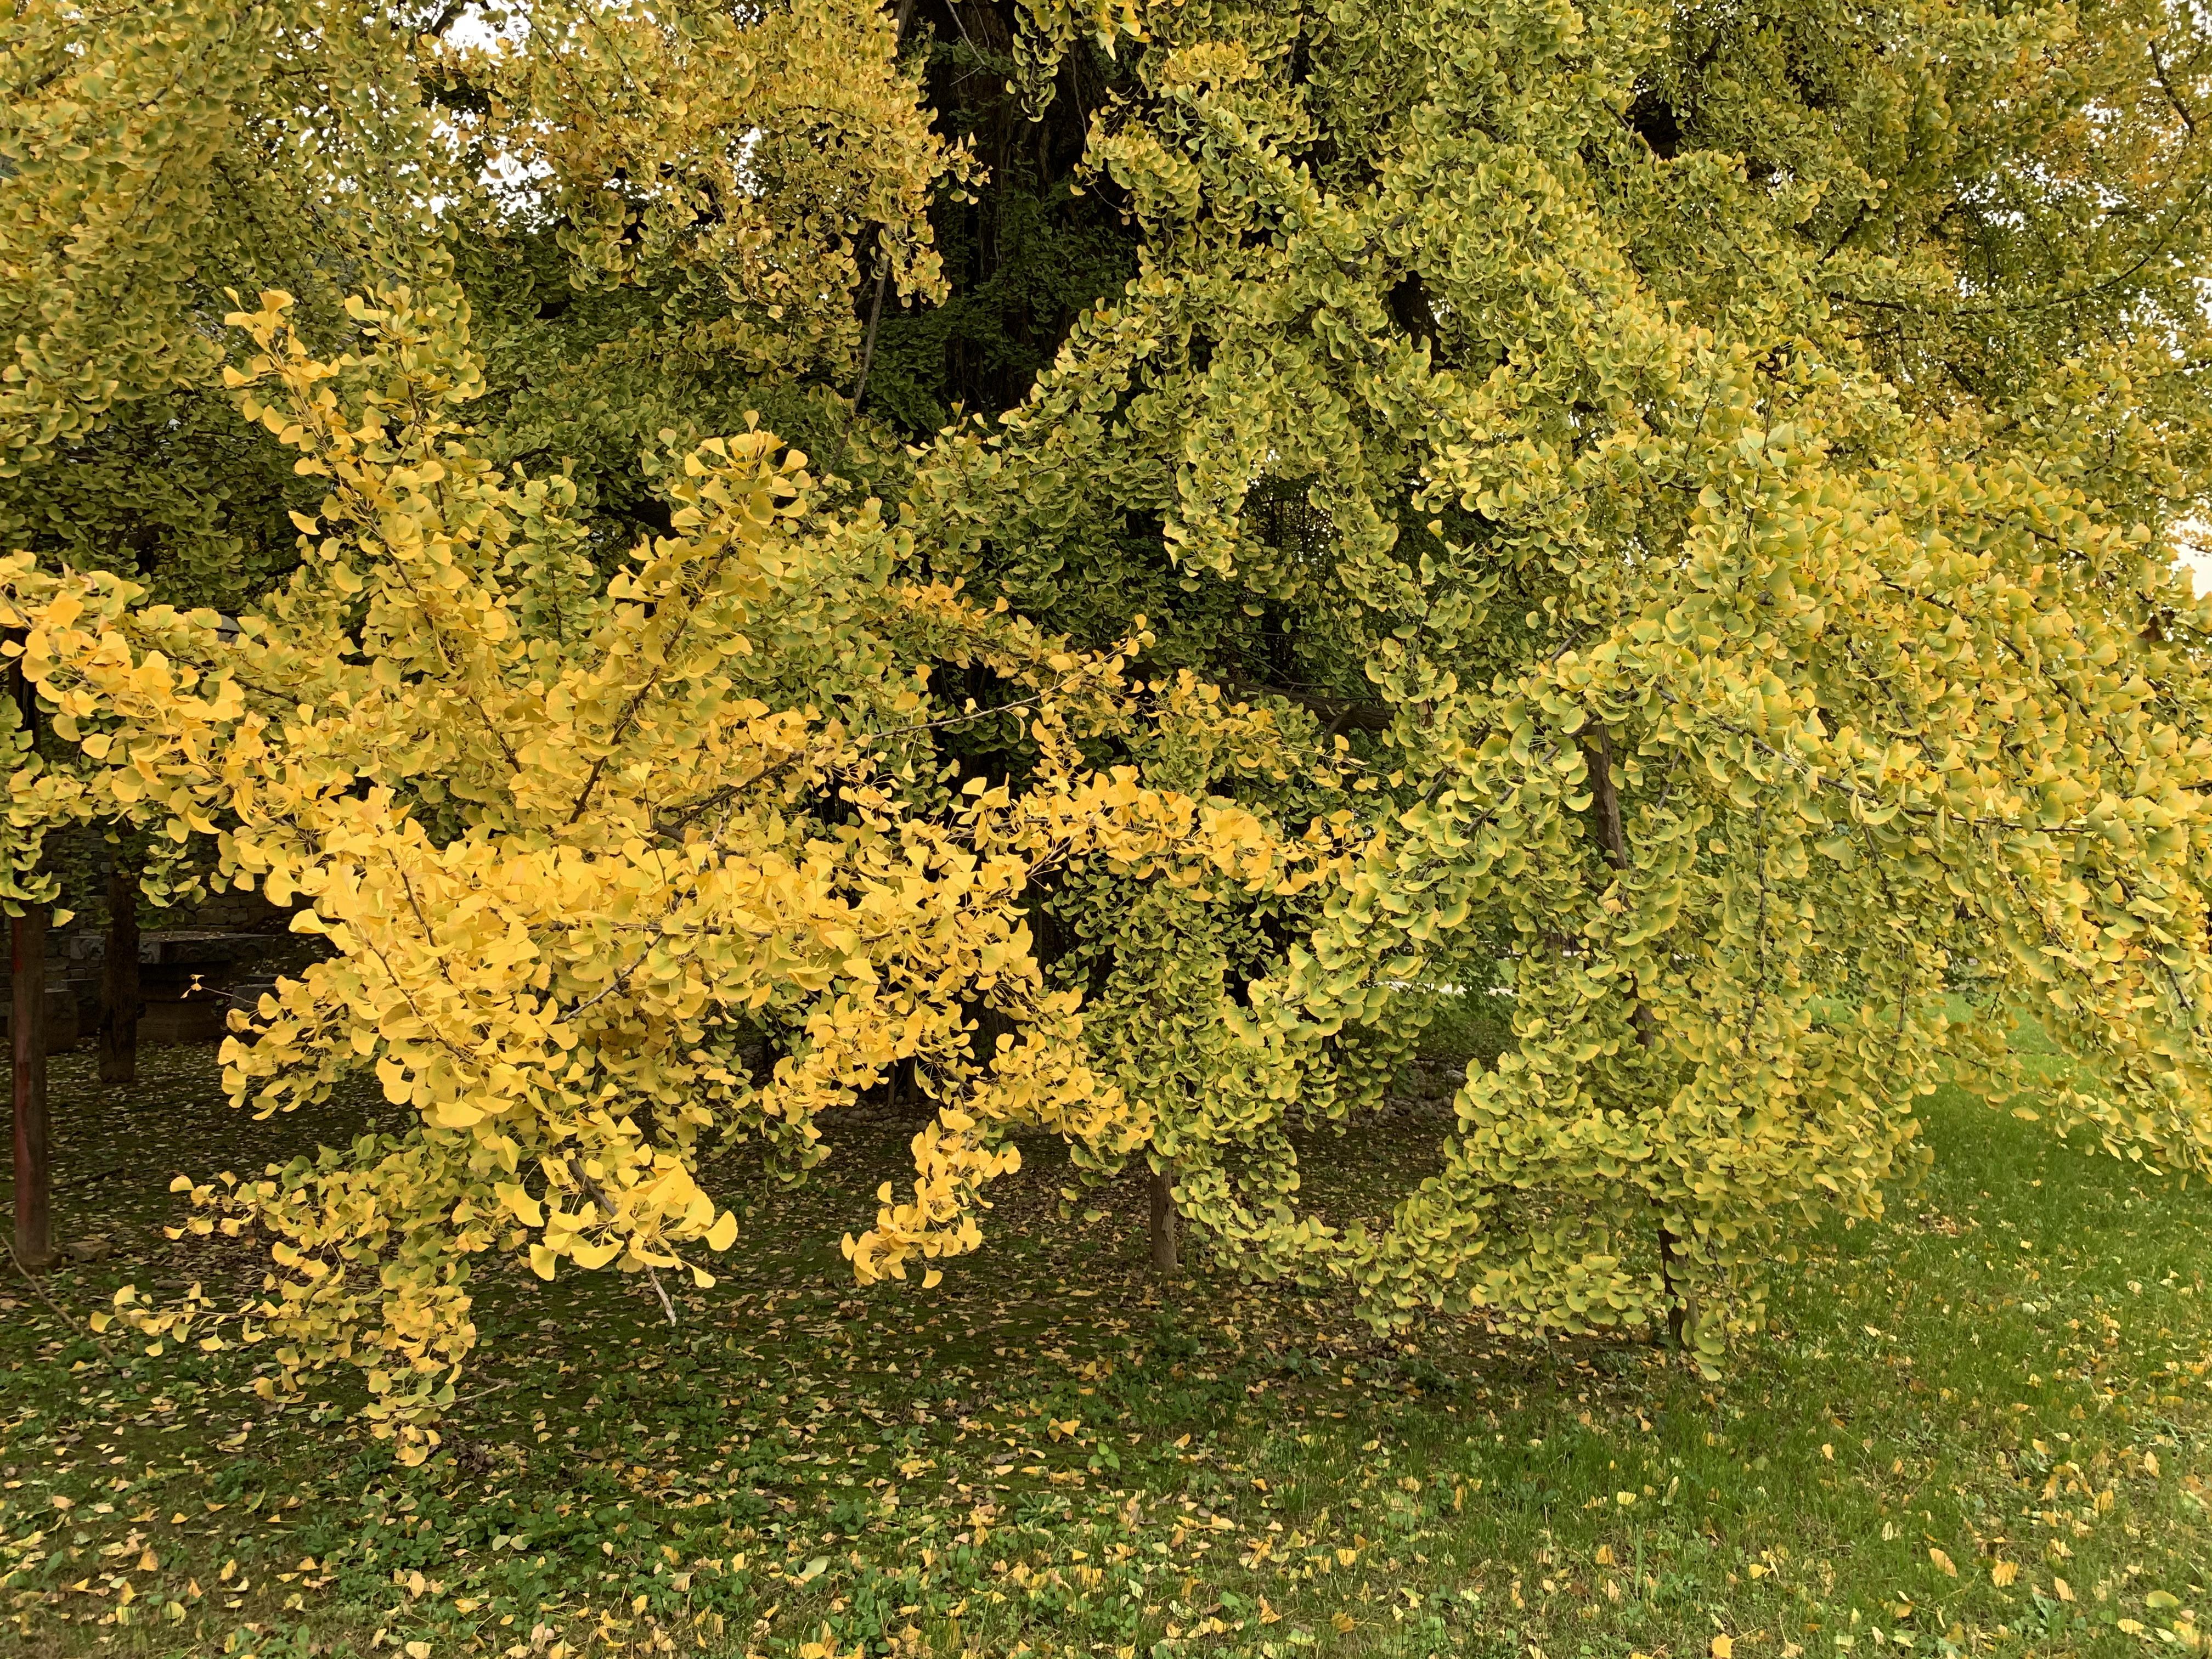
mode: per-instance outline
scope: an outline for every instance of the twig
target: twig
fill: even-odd
[[[852,733],[856,742],[893,737],[969,723],[1036,705],[1071,684],[1073,677],[1059,686],[1006,704],[975,708],[934,720],[918,722],[907,726]]]
[[[887,257],[877,280],[864,338],[860,365],[853,400],[853,410],[857,415],[866,392],[890,271]]]
[[[125,1166],[119,1164],[106,1167],[70,1181],[52,1183],[52,1192],[63,1192],[93,1184],[120,1171]]]
[[[520,1385],[517,1380],[511,1379],[489,1384],[483,1388],[458,1397],[453,1402],[457,1405],[470,1403]]]
[[[24,1265],[16,1253],[10,1240],[8,1243],[8,1251],[11,1262],[43,1302],[67,1326],[74,1327],[76,1323],[76,1317],[57,1302]],[[112,1363],[115,1356],[98,1334],[87,1326],[83,1333],[94,1343],[104,1357]]]
[[[612,1219],[618,1216],[619,1211],[600,1188],[583,1172],[572,1155],[563,1159],[563,1164],[584,1192]],[[661,1303],[669,1324],[673,1328],[679,1323],[672,1301],[658,1277],[657,1269],[648,1266],[645,1271]]]

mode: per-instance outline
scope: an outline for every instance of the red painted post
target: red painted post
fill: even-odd
[[[26,1269],[47,1267],[53,1260],[51,1221],[51,1176],[48,1159],[44,966],[47,924],[46,907],[27,905],[11,921],[12,1015],[10,1030],[13,1086],[14,1251]]]
[[[13,1084],[13,1163],[14,1254],[25,1269],[44,1268],[53,1261],[51,1220],[51,1176],[48,1158],[44,965],[48,917],[45,906],[26,904],[11,922],[12,1002],[10,1038]],[[21,726],[36,738],[38,709],[34,693],[22,674],[20,654],[10,664],[7,678],[18,710]]]

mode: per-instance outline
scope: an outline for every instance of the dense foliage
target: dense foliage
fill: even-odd
[[[1342,1277],[1380,1322],[1465,1310],[1534,1328],[1672,1328],[1708,1362],[1760,1316],[1760,1273],[1808,1217],[1871,1214],[1917,1164],[1915,1101],[1950,1074],[2010,1103],[2006,1033],[2032,1018],[2078,1062],[2054,1114],[2123,1155],[2212,1170],[2204,609],[2169,566],[2209,484],[2201,397],[2212,39],[2175,4],[1498,4],[1112,8],[553,3],[246,14],[176,0],[118,16],[31,3],[9,19],[0,255],[15,349],[1,392],[13,622],[59,742],[13,775],[14,896],[36,898],[46,827],[88,820],[212,842],[220,879],[301,900],[333,955],[245,1022],[226,1054],[237,1097],[276,1109],[374,1066],[409,1127],[197,1200],[270,1231],[283,1276],[246,1323],[301,1367],[358,1351],[410,1434],[466,1352],[471,1255],[653,1271],[733,1243],[706,1159],[750,1139],[794,1176],[823,1153],[823,1115],[899,1075],[935,1104],[914,1190],[848,1248],[863,1277],[974,1245],[980,1183],[1014,1168],[1017,1126],[1063,1136],[1079,1184],[1142,1150],[1211,1245],[1253,1274]],[[1470,1066],[1436,1168],[1378,1231],[1300,1206],[1299,1131],[1358,1131],[1447,982],[1510,1002],[1510,1043]]]

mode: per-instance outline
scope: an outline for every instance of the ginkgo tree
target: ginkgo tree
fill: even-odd
[[[638,451],[661,461],[759,407],[811,442],[824,432],[816,380],[848,385],[861,329],[840,297],[867,272],[898,295],[942,293],[922,210],[936,185],[961,172],[894,57],[895,26],[868,5],[781,7],[740,23],[720,7],[235,7],[167,0],[116,11],[38,2],[11,9],[0,30],[0,548],[33,550],[49,563],[116,570],[163,602],[249,610],[299,559],[289,512],[313,507],[319,493],[272,431],[238,420],[220,376],[236,291],[288,290],[291,326],[336,352],[347,340],[346,295],[383,283],[468,283],[489,374],[475,414],[482,449],[499,460],[565,471],[595,558],[616,558],[635,539],[640,501],[665,526],[665,507]],[[155,903],[193,895],[202,849],[106,824],[110,980],[103,988],[102,1076],[131,1075],[139,888]],[[13,846],[19,932],[31,929],[53,897],[77,906],[92,836]]]
[[[251,1322],[281,1342],[279,1387],[370,1331],[376,1411],[412,1430],[469,1346],[469,1258],[501,1247],[551,1279],[561,1264],[688,1272],[703,1285],[738,1224],[698,1184],[698,1158],[715,1143],[756,1136],[793,1171],[821,1157],[821,1116],[909,1061],[939,1110],[915,1140],[915,1187],[846,1248],[864,1280],[975,1245],[975,1190],[1020,1164],[1006,1130],[1026,1124],[1066,1137],[1079,1163],[1107,1170],[1146,1139],[1146,1111],[1091,1072],[1076,997],[1043,984],[1019,904],[1041,872],[1073,860],[1197,890],[1295,890],[1330,864],[1331,827],[1287,842],[1251,812],[1085,765],[1082,740],[1114,731],[1143,749],[1194,721],[1187,685],[1139,698],[1122,654],[1071,654],[1008,612],[897,575],[902,534],[869,508],[844,518],[817,512],[804,458],[757,431],[702,445],[670,483],[676,526],[604,580],[580,557],[565,480],[501,477],[471,453],[459,412],[474,388],[456,302],[398,295],[357,309],[367,350],[319,362],[285,325],[283,295],[240,318],[258,351],[234,377],[239,400],[326,484],[303,568],[259,613],[237,622],[155,605],[117,577],[8,570],[23,668],[88,765],[18,769],[14,801],[25,816],[135,820],[216,842],[219,877],[291,902],[332,951],[263,1001],[224,1052],[233,1093],[264,1114],[322,1097],[348,1071],[368,1066],[410,1125],[231,1187],[197,1186],[195,1231],[264,1229],[283,1278]],[[1022,788],[957,781],[915,758],[929,663],[975,664],[1022,690],[1038,763]],[[1245,763],[1266,764],[1278,737],[1263,716],[1242,720]],[[764,1073],[747,1056],[764,1022],[792,1048]],[[1011,1028],[987,1054],[968,1042],[977,1004]],[[200,1307],[139,1313],[149,1332],[185,1335]]]
[[[970,278],[933,256],[936,224],[1003,188],[928,103],[956,19],[922,0],[897,9],[515,6],[476,45],[386,26],[426,167],[406,289],[237,303],[227,392],[295,466],[299,570],[229,623],[48,557],[9,565],[6,618],[70,753],[14,775],[11,861],[52,823],[130,821],[216,848],[222,876],[299,902],[331,954],[267,1002],[225,1052],[239,1099],[281,1109],[371,1066],[409,1127],[233,1188],[198,1182],[198,1224],[269,1229],[283,1273],[246,1328],[278,1340],[286,1376],[345,1352],[369,1356],[386,1420],[417,1435],[467,1349],[473,1259],[697,1272],[732,1233],[702,1151],[750,1136],[793,1173],[822,1155],[824,1115],[909,1063],[937,1109],[916,1145],[917,1185],[849,1246],[864,1279],[973,1246],[979,1185],[1012,1171],[1018,1125],[1056,1133],[1088,1176],[1143,1157],[1224,1264],[1354,1285],[1376,1323],[1467,1312],[1524,1330],[1670,1330],[1707,1364],[1761,1318],[1765,1273],[1821,1215],[1870,1216],[1923,1160],[1915,1104],[1947,1079],[2119,1155],[2209,1170],[2206,611],[2171,570],[2175,531],[2206,509],[2207,27],[2172,4],[1496,5],[995,7],[1006,98],[1042,118],[1030,173],[1115,216],[1135,275],[1085,313],[1018,404],[899,434],[854,404],[875,341],[900,350],[899,410],[953,405],[920,389],[927,308]],[[1387,1100],[1442,986],[1507,1006],[1511,1041],[1468,1067],[1431,1172],[1379,1226],[1347,1226],[1305,1201],[1300,1130],[1357,1132]],[[52,331],[39,386],[125,385],[90,328]],[[753,407],[818,425],[846,459],[823,475],[739,416]],[[2010,1054],[2032,1022],[2073,1061],[2031,1092]],[[59,179],[81,161],[59,116],[18,144]],[[207,1313],[131,1307],[164,1337]],[[68,223],[65,191],[14,222]],[[558,306],[508,269],[559,273]]]
[[[475,423],[496,459],[568,468],[603,547],[619,552],[638,532],[626,512],[656,499],[636,464],[665,428],[692,439],[732,429],[749,407],[771,411],[781,431],[816,441],[811,381],[849,386],[861,327],[839,295],[878,274],[894,296],[943,294],[924,210],[937,185],[959,178],[960,154],[934,132],[894,51],[895,26],[869,5],[778,7],[742,23],[720,6],[395,5],[237,8],[185,0],[117,9],[31,0],[0,25],[0,546],[131,576],[165,601],[234,611],[251,605],[297,560],[288,512],[315,498],[272,434],[237,420],[220,382],[229,292],[289,291],[294,325],[333,352],[343,346],[347,295],[392,283],[466,283],[488,376]]]
[[[1083,638],[1106,637],[1117,603],[1142,603],[1164,646],[1279,714],[1316,710],[1389,779],[1361,856],[1285,933],[1274,902],[1176,921],[1213,969],[1175,994],[1188,1056],[1151,1091],[1186,1212],[1256,1271],[1345,1273],[1382,1321],[1454,1309],[1541,1329],[1672,1328],[1705,1356],[1759,1317],[1764,1271],[1804,1219],[1872,1214],[1920,1159],[1914,1102],[1950,1078],[2127,1156],[2207,1168],[2204,609],[2172,570],[2173,532],[2203,501],[2208,52],[2203,19],[2171,4],[1849,7],[1785,6],[1238,7],[1148,9],[1133,92],[1095,123],[1086,162],[1141,233],[1140,272],[1081,323],[1022,408],[936,442],[910,498],[936,564]],[[1378,1231],[1341,1236],[1302,1213],[1288,1122],[1358,1123],[1438,983],[1501,989],[1515,1040],[1468,1073],[1437,1170]],[[2075,1069],[2033,1105],[2008,1055],[2023,1021],[2057,1040]],[[1133,964],[1166,925],[1141,908],[1092,912],[1094,933]],[[1152,994],[1140,971],[1107,983],[1094,1023]],[[1272,939],[1264,963],[1240,961],[1239,925]]]

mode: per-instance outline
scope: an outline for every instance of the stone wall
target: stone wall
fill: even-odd
[[[226,1016],[232,1007],[252,1007],[278,975],[295,970],[319,950],[319,940],[289,932],[289,913],[253,893],[222,893],[195,905],[146,912],[139,948],[141,995],[145,1006],[137,1032],[141,1045],[218,1041],[227,1031]],[[46,968],[47,1041],[50,1052],[60,1052],[94,1036],[98,1028],[106,939],[103,926],[75,922],[49,933]],[[4,953],[0,953],[0,1032],[5,1032],[13,1000]]]

